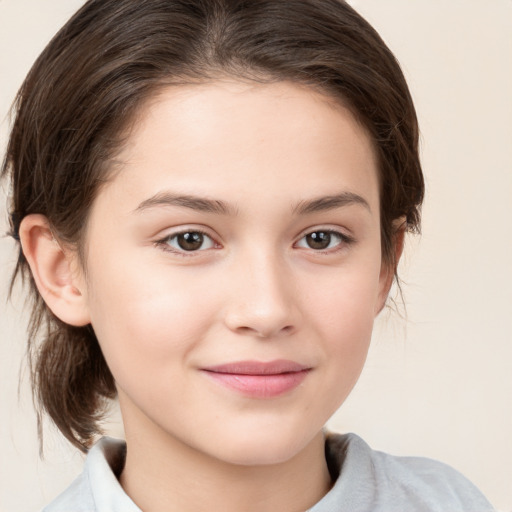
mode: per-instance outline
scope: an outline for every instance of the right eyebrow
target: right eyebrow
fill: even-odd
[[[293,208],[294,214],[303,215],[322,211],[326,211],[355,204],[361,205],[371,213],[371,209],[368,201],[358,194],[346,191],[336,194],[327,196],[323,196],[306,201],[302,201]]]
[[[203,212],[225,215],[237,216],[237,208],[221,200],[213,199],[185,194],[176,194],[168,191],[160,192],[141,202],[138,206],[132,213],[138,213],[153,208],[161,206],[176,206],[188,208]]]

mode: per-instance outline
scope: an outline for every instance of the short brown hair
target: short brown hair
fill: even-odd
[[[286,80],[312,87],[347,106],[367,131],[377,152],[381,193],[381,232],[383,260],[394,264],[394,220],[405,216],[408,230],[419,230],[419,210],[425,189],[418,154],[418,126],[412,99],[397,61],[374,29],[344,1],[332,0],[89,0],[63,27],[40,55],[23,83],[14,104],[15,118],[1,175],[12,180],[11,220],[14,237],[22,217],[35,212],[46,216],[56,237],[80,250],[88,213],[101,185],[109,178],[109,162],[122,144],[125,132],[140,106],[159,89],[169,85],[208,82],[222,75],[265,83]],[[46,306],[38,292],[21,250],[12,282],[20,274],[28,280],[33,303],[28,342],[33,388],[39,415],[46,411],[69,441],[85,452],[100,429],[98,424],[108,399],[115,397],[115,385],[91,326],[73,328],[56,318]]]

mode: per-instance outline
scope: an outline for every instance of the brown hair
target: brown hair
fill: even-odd
[[[394,265],[394,220],[405,216],[408,230],[419,230],[419,209],[425,189],[418,155],[418,125],[412,99],[397,61],[373,28],[344,1],[335,0],[89,0],[56,35],[36,61],[20,89],[14,105],[15,118],[1,175],[12,179],[11,232],[16,238],[20,220],[29,213],[45,214],[56,237],[80,250],[89,210],[101,184],[109,178],[109,162],[120,147],[127,128],[144,101],[164,86],[210,81],[222,75],[261,82],[291,81],[315,88],[349,107],[372,139],[378,156],[381,190],[381,231],[383,260]],[[42,411],[47,412],[68,440],[85,452],[100,429],[98,424],[108,400],[116,395],[115,385],[91,326],[76,328],[63,323],[49,311],[38,292],[21,250],[12,282],[20,274],[28,280],[33,304],[29,329],[28,350],[34,394],[40,420]]]

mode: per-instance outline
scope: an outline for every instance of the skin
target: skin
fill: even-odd
[[[215,509],[227,511],[299,511],[312,506],[329,490],[331,483],[324,456],[323,425],[347,397],[360,375],[369,346],[374,319],[385,303],[394,271],[381,260],[378,176],[374,152],[365,131],[346,109],[312,90],[287,82],[263,85],[221,80],[214,83],[165,89],[145,107],[115,165],[121,170],[102,189],[91,208],[86,237],[86,273],[82,270],[75,254],[53,241],[43,216],[27,216],[21,227],[22,244],[43,297],[57,316],[74,325],[92,324],[117,385],[129,451],[120,484],[144,512],[171,510],[196,511]],[[205,367],[239,361],[270,361],[280,359],[295,361],[310,369],[300,385],[277,397],[255,398],[217,384],[203,371]],[[187,252],[180,248],[177,232],[205,232],[201,248]],[[188,199],[175,205],[177,194],[224,202],[224,211],[204,211]],[[327,249],[312,248],[307,234],[332,231]],[[334,196],[328,208],[314,200]]]

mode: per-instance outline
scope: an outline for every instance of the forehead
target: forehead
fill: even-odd
[[[332,188],[364,195],[369,204],[378,204],[377,168],[373,147],[364,129],[354,118],[349,110],[329,97],[304,86],[288,82],[266,84],[221,80],[212,83],[166,87],[148,101],[140,111],[124,147],[116,159],[120,171],[108,187],[127,194],[125,203],[127,207],[144,196],[149,197],[163,189],[214,196],[245,205],[259,198],[268,202],[287,195],[299,202],[305,194],[312,196],[333,192]]]

